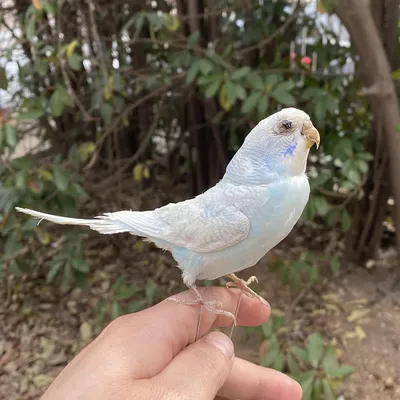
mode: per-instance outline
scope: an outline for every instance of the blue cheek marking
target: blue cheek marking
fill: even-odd
[[[285,151],[283,155],[286,157],[289,156],[293,156],[293,154],[297,146],[296,142],[295,144],[294,142],[293,144],[289,145]]]

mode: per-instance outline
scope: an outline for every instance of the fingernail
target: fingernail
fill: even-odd
[[[220,332],[212,332],[210,333],[204,337],[204,340],[214,346],[220,351],[228,358],[232,358],[234,354],[234,347],[232,341],[224,334]]]

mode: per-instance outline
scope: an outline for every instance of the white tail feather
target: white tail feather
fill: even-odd
[[[107,213],[101,216],[96,217],[93,219],[86,219],[70,218],[39,212],[34,210],[16,207],[17,211],[30,215],[36,218],[43,219],[57,224],[68,225],[88,226],[91,229],[97,231],[102,234],[112,234],[124,232],[129,232],[141,236],[147,236],[130,224],[125,223],[118,218],[119,213]],[[138,214],[139,212],[126,211],[125,213]]]

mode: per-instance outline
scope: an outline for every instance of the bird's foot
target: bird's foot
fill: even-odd
[[[267,305],[268,304],[264,298],[263,298],[255,292],[249,287],[250,284],[254,282],[258,283],[258,280],[256,276],[252,276],[246,281],[237,277],[237,276],[233,274],[229,274],[228,277],[234,282],[229,282],[225,285],[229,288],[232,287],[236,287],[240,289],[244,294],[251,298],[253,298],[257,299],[262,303]]]
[[[222,303],[219,301],[206,301],[196,287],[190,287],[195,296],[195,300],[188,300],[178,299],[174,297],[171,297],[167,300],[173,301],[179,304],[190,305],[195,305],[199,304],[209,311],[219,315],[223,315],[232,319],[235,325],[236,323],[236,317],[230,312],[222,309]]]

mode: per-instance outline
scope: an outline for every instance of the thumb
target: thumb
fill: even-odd
[[[209,400],[214,399],[217,393],[227,378],[233,365],[234,355],[234,349],[232,341],[224,334],[220,332],[212,332],[184,349],[173,360],[155,379],[162,379],[162,386],[170,393],[178,394],[177,398],[184,398],[200,400]]]

